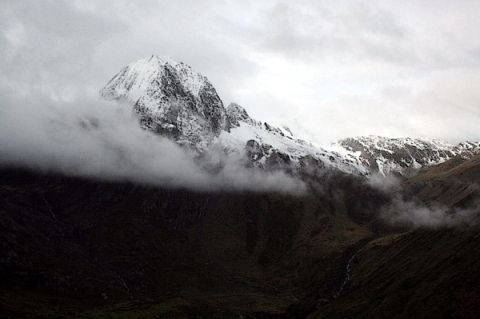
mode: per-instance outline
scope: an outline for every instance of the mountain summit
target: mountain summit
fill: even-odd
[[[205,76],[193,71],[190,67],[183,63],[153,55],[129,64],[113,77],[101,91],[101,95],[107,100],[122,100],[133,105],[136,112],[139,116],[143,127],[171,138],[182,144],[187,144],[201,148],[205,147],[214,137],[219,135],[222,130],[229,130],[225,108],[215,89]]]

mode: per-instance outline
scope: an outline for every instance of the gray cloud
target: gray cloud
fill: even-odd
[[[453,227],[469,227],[478,224],[480,214],[478,205],[475,207],[467,209],[451,209],[438,205],[431,207],[411,201],[406,201],[396,198],[388,209],[382,211],[381,217],[389,223],[398,226],[408,226],[414,228],[425,227],[430,228]]]
[[[280,2],[273,6],[266,18],[267,23],[264,32],[257,32],[258,35],[267,34],[263,37],[262,48],[287,55],[291,58],[336,58],[362,60],[362,61],[379,59],[394,63],[403,63],[416,60],[415,51],[408,51],[401,46],[407,37],[408,28],[400,24],[397,18],[387,10],[376,8],[367,3],[358,3],[352,2],[350,6],[340,5],[332,3],[328,6],[316,4],[312,2],[302,1],[301,4],[288,2]]]
[[[258,1],[125,1],[22,1],[4,0],[0,5],[0,88],[28,100],[39,94],[57,101],[73,102],[81,98],[93,98],[108,79],[130,61],[155,53],[183,61],[209,77],[225,102],[236,101],[244,105],[251,114],[261,119],[289,125],[321,142],[352,135],[379,134],[394,136],[422,136],[442,138],[454,142],[464,139],[480,139],[478,129],[480,97],[477,92],[480,85],[480,22],[478,18],[480,3],[472,1],[439,1],[434,3],[425,1],[385,1],[367,4],[359,1],[298,1],[294,3],[280,0]]]
[[[137,118],[129,107],[98,100],[81,99],[74,102],[54,102],[49,97],[35,96],[35,102],[25,102],[2,91],[2,107],[0,111],[0,165],[24,167],[46,171],[60,172],[69,175],[82,176],[112,180],[124,180],[160,186],[193,188],[199,190],[230,190],[275,191],[297,193],[302,193],[305,189],[303,183],[280,172],[272,172],[258,171],[245,168],[241,155],[225,157],[222,152],[215,153],[213,149],[208,160],[199,160],[195,155],[167,139],[149,132],[140,128]],[[218,165],[221,169],[214,173],[209,172],[207,166]]]
[[[404,187],[401,180],[393,176],[384,177],[380,175],[376,175],[371,177],[368,181],[369,185],[391,195],[392,199],[390,203],[382,208],[380,212],[380,217],[390,225],[414,228],[426,227],[425,228],[460,227],[468,227],[477,225],[480,220],[480,206],[478,201],[477,201],[465,208],[453,207],[449,207],[436,202],[427,204],[416,199],[405,199],[402,195],[402,190]],[[471,185],[471,187],[479,188],[478,185]]]

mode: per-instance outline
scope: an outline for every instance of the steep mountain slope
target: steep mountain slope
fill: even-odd
[[[472,183],[476,182],[480,180],[480,155],[474,155],[473,157],[467,157],[457,156],[443,163],[422,169],[417,175],[411,178],[411,180],[424,181],[454,179]]]
[[[308,317],[309,319],[320,318],[452,318],[477,318],[480,311],[480,275],[476,270],[480,264],[480,238],[478,226],[467,229],[443,229],[435,230],[421,229],[400,235],[391,235],[371,242],[359,251],[352,262],[351,280],[341,295],[331,303],[322,306]]]
[[[466,208],[478,204],[477,201],[480,195],[480,155],[476,155],[470,158],[458,156],[453,158],[443,163],[422,169],[418,174],[406,180],[405,186],[410,189],[410,194],[416,194],[414,195],[427,203],[437,202],[452,207],[459,207]]]
[[[320,309],[310,314],[309,318],[477,318],[480,311],[480,277],[477,272],[471,272],[480,265],[479,217],[480,181],[480,155],[466,154],[458,155],[440,164],[422,168],[418,174],[401,182],[401,191],[406,199],[415,199],[424,203],[425,207],[440,207],[453,218],[457,214],[463,214],[466,222],[441,226],[435,229],[421,228],[400,234],[385,235],[350,253],[349,266],[349,279],[342,293],[331,302],[316,306]]]
[[[156,318],[338,318],[449,318],[477,318],[480,278],[475,271],[480,265],[478,230],[475,226],[465,229],[450,228],[433,230],[422,229],[401,234],[390,234],[377,217],[383,206],[389,203],[389,195],[369,186],[353,175],[343,174],[323,175],[319,190],[301,197],[271,193],[211,193],[153,188],[125,183],[103,182],[74,177],[36,173],[8,168],[0,172],[0,316],[8,318]],[[346,275],[346,264],[349,260],[350,264],[349,280],[341,291]]]
[[[308,296],[329,297],[342,279],[343,251],[353,244],[375,234],[373,224],[375,213],[388,198],[354,177],[344,174],[324,177],[321,192],[299,196],[285,194],[240,192],[229,193],[221,192],[210,193],[157,188],[9,169],[0,169],[0,317],[109,318],[122,315],[128,318],[237,318],[242,315],[249,318],[297,318],[299,312],[304,312],[303,301]]]

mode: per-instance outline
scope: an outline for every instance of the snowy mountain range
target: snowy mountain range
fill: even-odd
[[[456,156],[469,157],[480,152],[480,142],[464,142],[457,145],[453,145],[436,140],[405,138],[391,138],[374,136],[347,138],[327,146],[319,146],[296,137],[288,127],[278,127],[253,119],[242,106],[232,103],[225,107],[213,86],[206,77],[192,70],[188,65],[153,55],[129,64],[113,77],[101,91],[101,96],[108,100],[124,101],[128,105],[132,106],[139,118],[141,127],[169,138],[184,146],[191,148],[202,154],[220,149],[226,154],[242,155],[248,166],[270,169],[282,169],[290,171],[321,170],[328,168],[338,169],[347,173],[368,176],[379,173],[383,175],[396,174],[408,175],[422,167],[440,163]]]

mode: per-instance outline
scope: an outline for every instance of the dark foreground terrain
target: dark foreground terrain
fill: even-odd
[[[322,177],[322,185],[308,195],[298,196],[270,193],[210,193],[168,189],[117,182],[102,182],[80,178],[5,168],[0,171],[0,317],[13,318],[403,318],[477,318],[480,313],[480,235],[476,227],[407,230],[387,228],[379,217],[380,210],[390,202],[390,196],[354,178],[343,175]],[[408,182],[410,193],[425,191],[425,202],[451,188],[442,180],[441,190],[430,177]],[[461,199],[451,205],[465,204]]]

